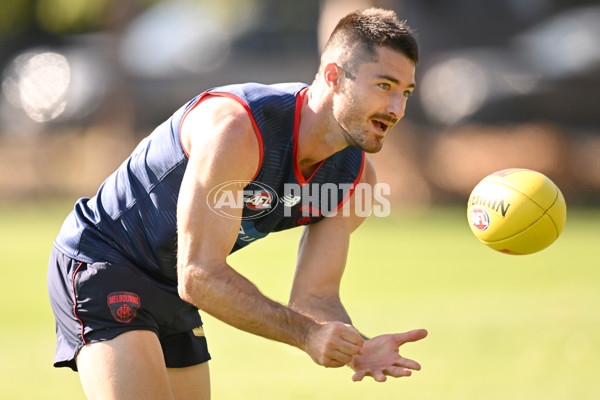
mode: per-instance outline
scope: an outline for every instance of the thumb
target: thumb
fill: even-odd
[[[424,329],[418,329],[402,333],[397,333],[392,335],[393,339],[397,346],[400,346],[408,342],[414,342],[420,340],[428,336],[428,331]]]

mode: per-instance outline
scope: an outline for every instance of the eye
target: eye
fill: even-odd
[[[377,86],[384,90],[389,90],[391,89],[391,85],[388,83],[379,83]]]
[[[409,97],[413,94],[413,91],[411,90],[405,90],[403,93],[404,97],[408,98]]]

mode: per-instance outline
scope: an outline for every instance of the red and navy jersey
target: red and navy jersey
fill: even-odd
[[[166,281],[176,283],[177,244],[176,213],[178,195],[184,173],[188,163],[188,155],[180,142],[180,127],[186,115],[208,96],[223,96],[236,100],[245,107],[251,119],[259,143],[260,165],[257,173],[251,182],[225,182],[210,192],[210,196],[224,196],[230,185],[244,184],[243,213],[239,235],[232,252],[270,233],[317,222],[333,211],[337,210],[351,194],[362,173],[365,155],[359,148],[348,147],[323,160],[310,178],[303,177],[298,167],[297,152],[300,111],[307,85],[300,83],[265,85],[251,83],[214,88],[197,96],[181,108],[143,140],[119,168],[105,180],[94,197],[80,199],[65,221],[54,245],[67,256],[85,262],[108,261],[116,262],[124,256],[152,275]]]

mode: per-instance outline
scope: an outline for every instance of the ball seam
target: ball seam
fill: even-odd
[[[528,195],[516,187],[512,185],[505,182],[495,181],[494,182],[505,186],[512,189],[526,197],[543,211],[541,215],[537,219],[533,221],[523,229],[517,232],[512,235],[502,239],[491,241],[482,241],[485,243],[489,243],[491,244],[499,242],[510,239],[524,232],[537,223],[544,215],[548,215],[549,218],[555,230],[555,241],[558,236],[558,229],[554,220],[546,212],[552,208],[558,199],[558,189],[556,188],[555,193],[555,197],[551,205],[546,209],[545,209],[536,201]]]

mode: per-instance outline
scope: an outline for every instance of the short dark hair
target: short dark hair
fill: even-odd
[[[369,9],[355,11],[347,15],[338,22],[324,48],[324,53],[335,49],[342,50],[339,61],[346,67],[355,71],[360,63],[375,57],[377,47],[386,47],[403,54],[417,64],[419,60],[418,44],[413,31],[404,21],[400,21],[395,12],[378,8],[367,8]]]

